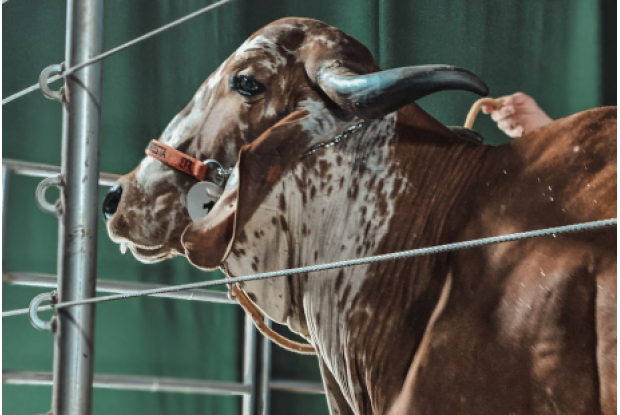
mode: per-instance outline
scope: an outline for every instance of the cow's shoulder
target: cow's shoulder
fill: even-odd
[[[537,240],[500,245],[487,252],[481,248],[451,254],[451,286],[445,304],[433,324],[428,327],[423,343],[407,377],[407,382],[399,399],[409,402],[402,407],[414,408],[427,413],[463,413],[463,407],[470,413],[541,413],[553,407],[560,413],[588,413],[598,405],[597,374],[597,299],[606,288],[600,284],[601,276],[615,270],[615,256],[610,253],[599,253],[581,241],[560,238],[555,246]],[[437,390],[450,390],[449,394],[436,394]],[[497,254],[505,259],[501,264],[497,263]],[[480,399],[480,390],[486,391],[484,399]]]

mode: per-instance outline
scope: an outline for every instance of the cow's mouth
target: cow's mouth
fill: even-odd
[[[125,254],[127,250],[131,251],[135,258],[144,263],[154,263],[175,256],[176,254],[162,244],[150,246],[137,244],[123,238],[121,241],[114,241],[120,244],[119,245],[121,253]]]
[[[141,262],[146,263],[152,263],[159,262],[177,255],[169,249],[161,245],[157,247],[143,247],[139,246],[129,243],[127,246],[134,256],[137,259]]]

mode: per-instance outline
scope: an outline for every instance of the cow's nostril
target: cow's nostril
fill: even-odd
[[[103,202],[102,209],[103,217],[106,222],[114,215],[116,211],[121,198],[122,193],[122,189],[120,185],[116,185],[111,187],[109,191],[105,197]]]

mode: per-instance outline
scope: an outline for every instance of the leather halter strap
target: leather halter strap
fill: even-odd
[[[156,140],[152,140],[145,152],[148,155],[171,167],[194,177],[201,181],[204,181],[207,173],[208,166],[199,160],[188,155]]]
[[[205,180],[208,168],[208,166],[201,161],[156,140],[152,140],[145,152],[149,156],[153,157],[168,166],[193,176],[201,181]],[[309,344],[304,344],[288,339],[274,331],[265,324],[262,312],[252,303],[243,290],[234,285],[232,288],[232,293],[242,307],[251,317],[260,332],[275,343],[287,350],[302,354],[316,354],[315,348]]]
[[[259,332],[276,344],[285,349],[296,353],[308,355],[315,355],[316,351],[313,345],[296,342],[285,337],[276,332],[267,325],[264,321],[264,315],[252,302],[241,288],[240,289],[236,283],[231,287],[231,291],[234,297],[239,303],[246,313],[250,315]]]

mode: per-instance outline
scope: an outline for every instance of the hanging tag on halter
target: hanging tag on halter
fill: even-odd
[[[187,195],[187,201],[186,205],[192,221],[196,221],[202,218],[208,214],[222,193],[222,189],[214,183],[203,181],[195,184],[190,190]]]

